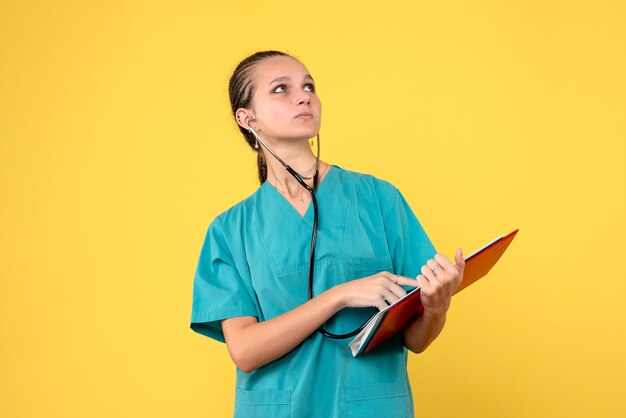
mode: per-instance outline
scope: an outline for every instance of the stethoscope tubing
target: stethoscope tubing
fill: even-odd
[[[316,167],[312,187],[305,183],[304,179],[308,179],[297,172],[280,158],[259,136],[254,129],[247,125],[256,138],[270,154],[280,162],[283,166],[295,179],[301,185],[311,193],[314,216],[310,249],[309,266],[308,289],[308,299],[310,300],[314,297],[313,292],[313,287],[315,254],[318,225],[318,206],[315,192],[318,184],[319,170],[320,143],[318,135],[317,146]],[[371,317],[356,329],[348,333],[342,334],[334,334],[324,329],[322,324],[317,331],[326,337],[333,339],[344,339],[352,337],[356,335],[363,330]]]

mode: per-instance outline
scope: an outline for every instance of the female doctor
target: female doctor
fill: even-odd
[[[462,280],[464,265],[461,249],[456,252],[455,263],[437,253],[401,193],[388,182],[318,160],[308,141],[319,136],[322,109],[312,76],[301,62],[280,51],[261,51],[246,58],[236,68],[230,80],[229,91],[234,118],[249,145],[257,155],[261,186],[250,196],[219,215],[209,226],[201,252],[194,280],[191,329],[225,343],[236,367],[235,417],[395,417],[413,417],[413,400],[406,367],[407,351],[422,352],[442,331],[453,292]],[[354,358],[344,338],[376,312],[404,295],[408,288],[420,286],[424,312],[401,332],[367,354]]]

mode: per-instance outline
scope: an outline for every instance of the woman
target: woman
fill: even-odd
[[[191,329],[225,343],[237,368],[235,417],[413,417],[413,402],[406,367],[407,349],[420,353],[438,336],[444,325],[452,294],[462,279],[464,264],[460,248],[456,255],[456,265],[436,251],[400,192],[390,184],[373,176],[355,173],[316,159],[308,140],[318,136],[321,120],[321,103],[315,92],[315,82],[302,63],[290,56],[274,50],[254,54],[240,63],[231,78],[229,89],[233,114],[248,144],[258,153],[260,188],[252,195],[215,218],[208,230],[195,275]],[[328,338],[318,331],[322,326],[328,334],[349,333],[372,315],[406,293],[404,287],[420,287],[424,312],[400,333],[366,355],[354,359],[347,344],[350,340]],[[316,189],[319,216],[314,257],[312,298],[307,298],[311,236],[315,215],[309,188]],[[283,166],[281,159],[303,177],[300,181]]]

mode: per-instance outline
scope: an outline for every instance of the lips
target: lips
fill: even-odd
[[[307,112],[303,112],[295,116],[295,118],[304,117],[309,117],[309,118],[313,116],[311,113]]]

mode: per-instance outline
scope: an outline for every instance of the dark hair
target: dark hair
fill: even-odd
[[[254,66],[261,61],[266,58],[274,56],[285,56],[293,58],[291,55],[278,51],[272,50],[257,52],[249,56],[240,62],[234,71],[229,82],[229,94],[233,116],[236,118],[236,110],[240,108],[249,108],[254,94],[255,88],[251,78],[251,71]],[[263,153],[260,148],[255,150],[256,139],[252,133],[238,125],[246,141],[257,154],[258,176],[261,184],[267,179],[267,167]]]

